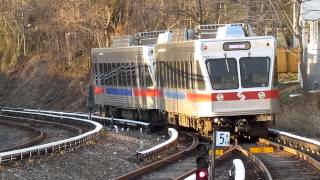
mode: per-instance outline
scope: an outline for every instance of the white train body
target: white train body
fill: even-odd
[[[96,103],[110,115],[136,119],[151,120],[155,124],[162,124],[167,120],[173,124],[194,128],[205,135],[209,135],[213,128],[229,129],[231,128],[240,133],[249,132],[254,135],[260,133],[260,129],[265,130],[267,122],[273,120],[274,115],[278,109],[278,92],[275,85],[276,77],[275,67],[276,63],[275,55],[276,43],[273,37],[265,36],[261,37],[237,37],[217,39],[198,39],[176,42],[163,42],[152,45],[131,46],[122,48],[96,48],[92,50],[92,60],[93,64],[96,90]],[[167,40],[171,38],[166,36]]]

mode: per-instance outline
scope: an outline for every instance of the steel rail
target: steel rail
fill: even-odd
[[[177,148],[178,137],[178,133],[175,129],[171,128],[168,128],[168,133],[170,136],[170,138],[166,141],[162,143],[150,148],[136,153],[137,158],[141,161],[144,162],[149,162],[147,161],[152,160],[154,161],[160,158],[165,156],[165,154],[170,152]]]
[[[240,146],[238,145],[235,146],[238,151],[239,151],[253,162],[255,163],[264,177],[262,178],[266,180],[271,180],[273,179],[270,172],[267,168],[265,164],[256,156],[252,153],[246,150]]]
[[[270,145],[277,148],[278,152],[280,150],[287,152],[296,156],[302,159],[310,164],[320,172],[320,162],[307,154],[298,150],[294,148],[289,147],[285,145],[280,144],[275,142],[273,142],[269,140],[261,138],[259,138],[259,142],[263,144]]]
[[[217,162],[216,162],[218,166],[229,157],[236,151],[238,150],[233,146],[225,152],[220,156],[219,155],[216,159]],[[192,169],[186,173],[181,175],[181,176],[175,178],[175,180],[182,180],[187,178],[191,176],[195,176],[196,171],[197,169],[195,168],[193,169]]]
[[[185,133],[189,136],[193,138],[192,143],[188,148],[168,157],[145,166],[128,173],[128,174],[118,177],[115,179],[120,180],[135,179],[143,175],[144,174],[152,171],[163,166],[173,162],[187,155],[194,150],[197,146],[199,141],[197,136],[195,134]]]
[[[106,124],[125,125],[141,127],[145,129],[145,130],[149,130],[150,123],[139,121],[127,119],[123,119],[110,117],[103,117],[94,115],[90,117],[93,119],[91,120],[98,122],[102,124]],[[55,111],[41,110],[28,109],[16,108],[22,111],[31,112],[38,112],[56,115],[66,116],[69,117],[84,118],[88,119],[90,115],[78,113],[72,113]],[[2,109],[7,109],[5,108],[4,108]]]
[[[84,123],[90,125],[94,127],[94,129],[85,133],[71,138],[41,145],[11,151],[5,152],[0,153],[0,164],[6,164],[11,162],[30,158],[51,153],[59,152],[63,150],[70,149],[74,147],[79,147],[83,143],[87,142],[95,137],[100,131],[103,128],[101,124],[93,121],[77,118],[61,116],[46,114],[42,113],[30,112],[19,111],[15,110],[1,109],[1,113],[8,114],[12,116],[14,115],[19,117],[24,116],[35,116],[38,118],[52,118],[56,120],[74,121]]]
[[[11,147],[3,148],[5,149],[0,149],[0,152],[10,151],[12,150],[19,149],[27,147],[32,146],[39,143],[45,138],[44,133],[44,132],[38,129],[32,127],[19,124],[15,123],[9,122],[6,121],[1,119],[0,122],[1,124],[5,124],[7,126],[11,126],[16,127],[30,131],[34,133],[36,133],[39,135],[34,138],[26,142],[21,143]]]
[[[300,151],[304,152],[313,156],[319,159],[320,159],[320,142],[315,140],[303,137],[289,133],[273,129],[269,129],[269,133],[272,140],[277,141],[277,142],[282,144],[296,149]]]

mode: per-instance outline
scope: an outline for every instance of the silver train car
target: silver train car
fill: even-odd
[[[276,62],[275,53],[276,45],[274,37],[265,36],[261,37],[249,36],[250,32],[246,31],[243,24],[233,25],[212,25],[200,26],[194,31],[186,31],[179,36],[173,34],[177,32],[168,32],[160,34],[157,43],[150,45],[131,46],[123,48],[100,48],[92,50],[93,73],[95,85],[96,102],[107,115],[150,121],[155,125],[162,125],[168,123],[180,126],[193,128],[205,136],[209,136],[214,128],[228,130],[241,135],[257,136],[264,135],[267,131],[268,123],[274,120],[274,115],[278,109],[278,101],[279,97],[276,85]]]

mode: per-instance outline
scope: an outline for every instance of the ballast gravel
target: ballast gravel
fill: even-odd
[[[29,161],[24,161],[18,165],[14,165],[3,167],[0,171],[0,179],[6,180],[10,179],[19,180],[26,180],[30,179],[34,180],[53,179],[71,179],[84,180],[91,179],[98,180],[113,179],[119,176],[127,173],[141,166],[135,157],[136,151],[148,148],[165,141],[167,137],[163,136],[160,132],[160,135],[135,132],[119,132],[119,133],[103,131],[95,140],[88,144],[83,145],[79,148],[75,149],[71,152],[65,152],[52,156],[42,157]]]

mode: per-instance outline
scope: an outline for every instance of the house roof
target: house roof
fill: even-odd
[[[307,21],[320,21],[320,0],[303,0],[303,2],[301,8],[302,18]]]

